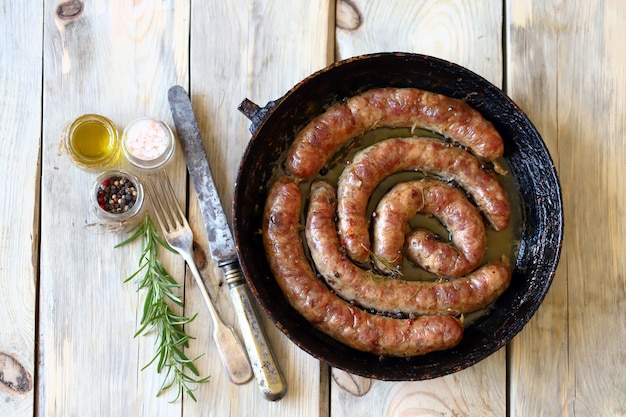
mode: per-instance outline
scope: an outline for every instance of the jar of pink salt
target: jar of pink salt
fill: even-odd
[[[123,153],[127,161],[134,167],[141,171],[150,172],[157,171],[163,168],[173,158],[175,146],[173,134],[169,126],[160,120],[152,117],[141,117],[128,124],[123,132],[122,139],[122,147]]]

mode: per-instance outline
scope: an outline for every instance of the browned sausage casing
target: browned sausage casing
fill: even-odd
[[[503,187],[493,175],[482,168],[480,161],[462,149],[448,145],[438,139],[410,137],[412,138],[394,138],[381,141],[358,152],[354,157],[352,163],[345,168],[339,177],[338,188],[338,206],[339,228],[342,243],[351,258],[357,262],[363,263],[368,262],[370,254],[370,242],[366,212],[368,201],[374,190],[382,180],[393,173],[410,170],[421,171],[458,184],[468,193],[496,230],[502,230],[507,227],[510,217],[510,205],[507,194]]]
[[[412,262],[439,276],[458,278],[472,271],[480,264],[486,248],[486,238],[484,225],[479,212],[460,190],[441,181],[426,179],[399,183],[386,193],[379,202],[373,218],[373,240],[372,247],[375,265],[383,273],[393,273],[389,266],[401,267],[402,261],[402,252],[405,245],[405,230],[409,220],[419,212],[434,216],[447,228],[451,236],[452,244],[441,241],[430,231],[419,229],[409,232],[406,241],[406,254]]]
[[[349,304],[335,295],[316,277],[305,254],[299,232],[299,216],[302,202],[301,193],[297,184],[289,177],[282,177],[275,182],[270,191],[264,212],[263,231],[264,243],[270,266],[276,280],[292,306],[316,328],[352,348],[376,354],[402,357],[420,355],[433,351],[451,348],[461,341],[463,333],[462,323],[454,317],[444,316],[426,316],[413,319],[396,319],[371,314]]]
[[[503,155],[503,142],[497,130],[475,110],[463,101],[431,92],[413,88],[382,88],[369,90],[330,107],[326,112],[315,118],[298,133],[287,157],[286,164],[287,172],[300,179],[308,179],[317,174],[324,166],[330,157],[340,146],[370,130],[381,127],[401,127],[422,128],[441,134],[466,147],[473,153],[484,160],[493,161]]]
[[[317,270],[336,293],[348,301],[355,302],[364,307],[391,313],[436,314],[452,314],[467,313],[484,308],[502,294],[509,284],[511,276],[508,260],[486,264],[467,276],[454,280],[433,282],[425,281],[409,281],[401,279],[392,279],[358,267],[345,256],[341,249],[335,226],[335,189],[325,181],[317,181],[312,184],[306,227],[307,240],[311,255]]]

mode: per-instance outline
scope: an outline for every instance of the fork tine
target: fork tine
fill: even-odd
[[[149,197],[152,203],[153,207],[153,213],[156,218],[159,225],[162,230],[166,232],[170,231],[171,227],[168,222],[165,215],[166,211],[162,204],[163,198],[160,191],[157,187],[155,183],[156,180],[155,175],[150,175],[148,178]]]
[[[185,215],[180,205],[177,200],[170,180],[166,173],[163,170],[161,180],[163,189],[169,204],[170,204],[170,212],[174,218],[177,213],[177,218],[175,218],[175,222],[185,225],[188,223]]]
[[[165,171],[150,175],[150,187],[151,191],[150,196],[155,212],[154,214],[162,229],[168,232],[177,228],[177,225],[185,225],[187,221],[177,200],[172,186]]]

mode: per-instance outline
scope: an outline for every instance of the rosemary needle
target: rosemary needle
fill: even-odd
[[[198,357],[190,360],[183,350],[193,338],[185,333],[184,326],[194,320],[196,316],[188,317],[174,313],[170,307],[170,302],[183,307],[183,300],[172,291],[180,286],[164,267],[158,258],[159,246],[173,251],[169,245],[159,236],[157,228],[147,214],[142,222],[130,230],[131,236],[114,247],[118,248],[141,238],[142,243],[138,269],[123,282],[138,279],[138,291],[145,290],[145,298],[139,328],[134,337],[152,332],[156,332],[156,352],[154,356],[142,369],[143,370],[156,363],[157,374],[165,370],[164,380],[158,391],[157,396],[173,386],[177,386],[177,395],[172,401],[176,401],[184,393],[197,402],[191,384],[203,383],[209,380],[209,376],[201,378],[194,362]]]

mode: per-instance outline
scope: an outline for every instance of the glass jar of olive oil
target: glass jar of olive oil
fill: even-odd
[[[116,163],[120,155],[120,145],[118,131],[111,120],[103,116],[95,114],[85,114],[72,122],[66,130],[65,139],[66,148],[72,160],[80,167],[86,170],[93,171],[100,171],[106,168],[111,167]]]

